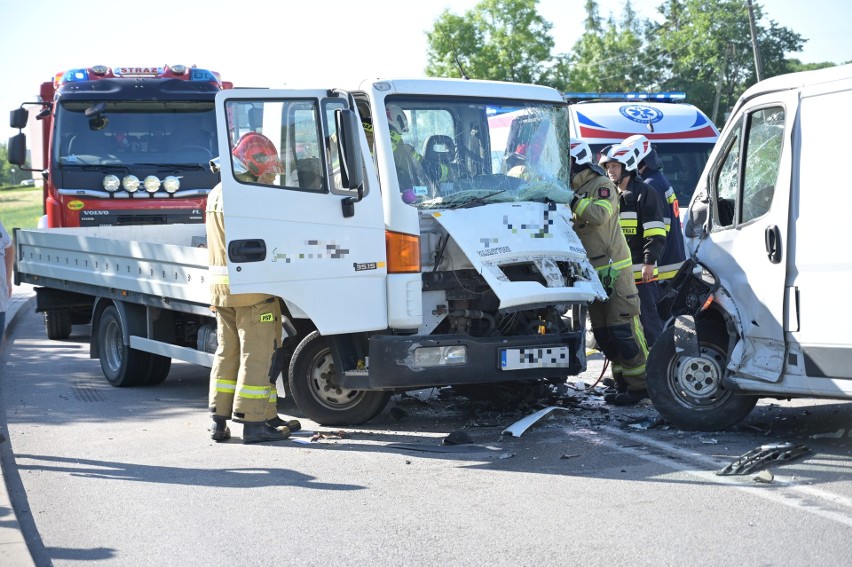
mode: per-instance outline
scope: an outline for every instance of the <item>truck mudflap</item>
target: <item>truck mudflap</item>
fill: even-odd
[[[567,377],[584,371],[586,366],[585,350],[582,331],[555,334],[509,337],[494,337],[480,338],[455,335],[434,335],[427,337],[418,337],[391,335],[373,335],[369,342],[369,371],[348,373],[341,380],[341,387],[359,390],[407,390],[425,387]],[[465,352],[464,363],[425,366],[417,351],[423,349],[438,349],[443,348],[463,347]]]

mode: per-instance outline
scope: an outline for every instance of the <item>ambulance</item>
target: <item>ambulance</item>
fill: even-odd
[[[637,134],[645,135],[654,145],[663,165],[663,170],[673,187],[680,203],[684,205],[689,202],[699,177],[718,137],[719,131],[710,119],[698,108],[685,102],[685,94],[680,92],[646,93],[641,92],[607,93],[566,92],[562,94],[570,106],[571,139],[581,139],[588,143],[595,154],[604,146],[621,142],[630,136]]]

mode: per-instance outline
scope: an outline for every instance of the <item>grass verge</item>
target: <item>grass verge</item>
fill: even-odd
[[[39,219],[43,213],[42,191],[41,187],[13,187],[0,190],[0,219],[7,231],[11,234],[14,228],[35,228]]]

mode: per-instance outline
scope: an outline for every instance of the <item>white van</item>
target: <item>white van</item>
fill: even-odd
[[[663,165],[663,170],[673,187],[681,205],[688,203],[700,175],[718,137],[719,132],[710,119],[699,108],[684,102],[686,96],[680,92],[650,93],[589,93],[567,92],[562,95],[570,105],[571,138],[586,141],[595,155],[604,146],[621,142],[630,136],[637,134],[645,135],[654,145]]]
[[[852,126],[852,64],[776,77],[755,84],[740,97],[707,163],[686,214],[685,232],[689,259],[672,283],[674,321],[653,347],[649,357],[647,382],[650,398],[662,416],[683,429],[718,430],[736,424],[748,415],[759,397],[787,398],[806,397],[852,399],[852,305],[844,295],[852,270],[848,226],[832,209],[845,203],[845,179],[831,163],[842,158]]]

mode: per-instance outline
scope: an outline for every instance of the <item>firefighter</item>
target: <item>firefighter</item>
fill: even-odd
[[[656,150],[644,135],[639,134],[628,137],[622,143],[633,148],[638,161],[637,165],[638,173],[642,180],[657,191],[666,203],[664,209],[664,219],[667,237],[666,244],[659,261],[659,274],[658,278],[660,295],[664,294],[667,286],[685,260],[686,256],[680,218],[678,198],[668,179],[662,171],[662,163]],[[670,310],[661,301],[657,307],[662,321],[666,321],[671,315]]]
[[[283,440],[302,427],[297,420],[284,421],[277,415],[277,392],[274,384],[279,365],[275,364],[275,355],[279,354],[282,341],[282,315],[278,298],[262,293],[230,294],[227,270],[227,251],[224,228],[222,189],[220,183],[209,193],[206,214],[206,222],[211,290],[211,309],[216,313],[218,345],[211,370],[209,406],[213,421],[211,438],[219,443],[230,438],[227,420],[231,418],[243,424],[243,443],[253,443]],[[278,153],[272,142],[263,135],[251,132],[241,137],[233,151],[235,178],[244,182],[273,183],[276,175],[284,173]]]
[[[575,195],[570,204],[574,217],[574,227],[608,295],[606,302],[595,301],[589,307],[589,315],[594,336],[600,349],[610,361],[616,388],[605,395],[605,402],[615,405],[632,405],[646,397],[645,382],[645,367],[647,351],[639,318],[640,306],[637,288],[631,276],[632,260],[630,250],[619,224],[619,198],[616,188],[599,167],[592,162],[592,153],[587,143],[574,140],[570,146],[571,170],[571,182]]]
[[[632,255],[634,280],[640,296],[640,318],[649,349],[662,332],[662,323],[657,308],[659,300],[658,277],[658,262],[665,247],[666,233],[664,219],[664,202],[655,190],[637,178],[638,161],[632,148],[621,144],[608,146],[601,150],[599,164],[605,168],[608,175],[619,191],[620,223]]]

